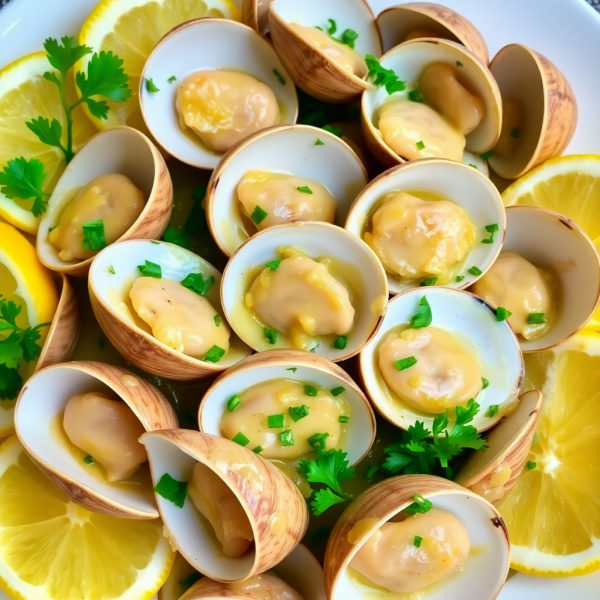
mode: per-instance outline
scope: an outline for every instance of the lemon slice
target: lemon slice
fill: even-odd
[[[93,513],[75,504],[37,468],[27,456],[17,438],[13,435],[0,448],[0,587],[13,598],[21,600],[146,600],[153,596],[167,578],[174,559],[174,554],[162,532],[161,520],[129,520]]]
[[[139,106],[138,92],[140,77],[146,60],[156,44],[167,32],[184,22],[197,18],[210,17],[228,18],[239,21],[241,17],[239,9],[230,0],[102,0],[84,23],[79,38],[80,43],[92,47],[95,52],[103,51],[111,51],[124,60],[123,68],[129,76],[129,86],[133,95],[125,102],[115,102],[108,100],[110,108],[107,120],[100,120],[87,113],[99,129],[105,129],[121,125],[127,125],[147,132]],[[87,55],[78,64],[77,70],[85,70],[92,55]],[[162,82],[156,81],[157,87],[172,85],[166,81]]]
[[[509,529],[512,546],[512,568],[532,575],[560,577],[585,574],[600,568],[600,463],[598,459],[600,444],[600,334],[585,330],[551,351],[525,355],[526,375],[525,389],[537,389],[543,392],[544,402],[527,465],[512,492],[497,505]]]
[[[58,302],[57,290],[50,271],[39,261],[34,247],[22,234],[9,224],[0,222],[0,295],[6,300],[15,302],[22,309],[16,320],[18,327],[24,328],[52,321]],[[0,400],[0,439],[13,432],[13,416],[16,400]],[[24,381],[30,376],[35,365],[22,361],[18,371]],[[42,336],[38,343],[41,347],[47,334],[48,328],[42,328],[40,332]],[[4,339],[8,332],[0,330],[0,339]]]
[[[27,159],[36,158],[43,163],[46,175],[43,187],[44,191],[51,192],[65,167],[64,155],[60,149],[43,144],[25,125],[26,121],[42,116],[49,119],[57,119],[63,127],[63,136],[66,130],[65,119],[57,86],[43,78],[44,72],[54,71],[47,60],[45,51],[25,56],[0,70],[0,170],[2,170],[9,160],[23,156]],[[33,200],[10,200],[0,193],[0,216],[17,227],[31,233],[36,233],[40,219],[33,216],[30,210]],[[97,131],[80,106],[73,111],[73,147],[75,151]],[[74,80],[69,78],[67,88],[67,98],[74,103],[76,99]]]

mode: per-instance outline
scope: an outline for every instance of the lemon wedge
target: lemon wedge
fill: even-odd
[[[524,389],[538,389],[544,394],[544,401],[534,441],[529,454],[528,463],[511,493],[499,503],[498,507],[509,529],[512,547],[512,568],[529,574],[548,577],[561,577],[585,574],[600,568],[600,463],[597,458],[600,445],[600,334],[585,330],[551,351],[525,355],[526,377]]]
[[[146,60],[156,44],[167,32],[184,22],[197,18],[208,17],[226,18],[239,21],[241,17],[240,11],[231,0],[102,0],[84,23],[79,38],[79,43],[92,47],[95,52],[111,51],[124,61],[123,68],[129,76],[129,87],[133,95],[125,102],[115,102],[108,100],[110,108],[107,120],[100,120],[87,113],[99,129],[105,129],[121,125],[127,125],[147,132],[140,110],[138,94],[140,78]],[[78,70],[86,70],[91,55],[82,58],[77,67]],[[166,81],[157,83],[158,87],[171,84]]]
[[[3,443],[0,450],[0,587],[13,598],[23,600],[145,600],[153,596],[167,578],[174,559],[174,554],[162,532],[161,520],[129,520],[93,513],[75,504],[37,468],[25,453],[17,438],[13,436]]]
[[[46,53],[42,51],[28,55],[10,64],[0,71],[0,171],[4,168],[8,161],[22,156],[27,159],[36,158],[43,163],[46,176],[43,186],[44,191],[51,192],[65,167],[64,155],[59,148],[43,144],[26,126],[25,122],[40,116],[50,119],[57,119],[66,132],[65,118],[57,86],[43,78],[43,74],[48,71],[54,71],[46,57]],[[0,193],[0,216],[20,229],[33,234],[37,232],[40,218],[34,217],[30,211],[33,200],[11,200]],[[73,112],[73,147],[75,151],[97,131],[79,105]],[[67,99],[74,103],[76,98],[74,81],[72,77],[67,81]]]
[[[185,560],[181,554],[177,553],[169,576],[160,590],[158,594],[158,600],[177,600],[195,583],[203,576],[198,572]]]

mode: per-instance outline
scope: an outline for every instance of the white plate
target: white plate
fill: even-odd
[[[563,71],[574,90],[579,108],[579,124],[566,153],[600,153],[600,111],[598,103],[600,96],[600,78],[598,72],[600,37],[600,15],[582,0],[465,0],[436,0],[464,15],[478,27],[485,38],[492,57],[503,45],[516,42],[530,46],[548,57]],[[42,49],[43,40],[49,36],[76,35],[87,15],[96,4],[98,0],[12,0],[0,13],[0,68],[25,54]],[[600,593],[600,571],[587,576],[559,579],[545,579],[516,574],[506,584],[498,600],[562,600],[571,596],[579,600],[598,600]],[[376,14],[389,6],[405,3],[410,0],[369,0]],[[0,590],[0,600],[5,598]]]

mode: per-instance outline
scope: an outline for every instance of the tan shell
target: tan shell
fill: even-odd
[[[58,363],[68,361],[72,355],[77,342],[80,330],[81,318],[76,291],[68,277],[63,274],[59,274],[60,293],[59,302],[35,369],[37,371],[47,366]]]
[[[47,367],[34,374],[22,389],[15,410],[15,426],[16,432],[26,452],[39,467],[68,495],[71,500],[92,511],[125,518],[150,519],[159,517],[155,504],[151,502],[135,503],[123,492],[111,494],[111,484],[100,481],[87,474],[67,449],[63,447],[52,430],[53,421],[61,415],[67,402],[74,395],[107,386],[130,407],[147,431],[158,429],[178,427],[178,420],[171,406],[161,393],[150,384],[136,375],[122,368],[98,362],[73,361]]]
[[[370,488],[355,500],[344,512],[333,529],[328,542],[324,560],[325,584],[329,600],[346,600],[351,595],[343,592],[353,588],[347,578],[346,569],[360,547],[376,529],[414,502],[414,497],[416,493],[433,502],[435,507],[450,510],[468,530],[471,544],[475,545],[474,535],[485,536],[490,546],[487,552],[476,558],[482,563],[473,569],[465,568],[460,578],[454,579],[453,586],[448,591],[448,598],[476,598],[480,600],[491,600],[497,596],[507,577],[510,559],[510,546],[507,529],[501,516],[490,503],[451,481],[430,475],[405,475],[388,479]],[[363,535],[353,544],[348,541],[348,534],[357,523],[366,519],[360,530]],[[478,589],[468,588],[477,582]],[[445,582],[439,582],[435,588],[441,587]]]
[[[199,461],[207,466],[224,481],[235,494],[249,518],[254,535],[255,549],[238,558],[227,558],[215,541],[211,526],[199,518],[192,502],[187,500],[182,509],[157,494],[157,503],[172,547],[180,552],[192,566],[212,579],[225,582],[244,579],[274,567],[298,545],[308,526],[308,512],[306,502],[292,481],[276,468],[253,452],[229,440],[190,430],[174,429],[143,434],[140,440],[147,448],[153,480],[155,484],[165,472],[178,480],[189,480],[194,464]]]
[[[269,8],[271,0],[242,0],[242,22],[255,30],[259,33],[266,35],[269,30]]]
[[[519,399],[519,404],[514,413],[504,418],[486,437],[486,441],[489,447],[485,452],[473,452],[461,467],[455,479],[457,483],[478,493],[487,484],[496,495],[488,499],[494,504],[498,502],[511,491],[524,467],[529,453],[542,404],[542,394],[538,391],[532,390],[521,395]],[[510,478],[498,489],[494,489],[490,482],[494,472],[507,465],[510,469]]]
[[[492,60],[490,69],[497,82],[503,97],[515,97],[524,109],[526,121],[515,149],[505,158],[492,154],[488,162],[493,170],[500,176],[507,179],[516,179],[551,158],[561,155],[567,147],[576,129],[578,116],[577,102],[573,90],[561,71],[549,60],[539,53],[523,45],[511,44],[501,49]]]
[[[65,262],[59,258],[56,247],[48,241],[48,232],[51,227],[55,226],[72,193],[73,188],[81,187],[100,175],[118,172],[128,176],[138,188],[142,190],[147,198],[144,209],[136,221],[117,241],[147,238],[159,238],[169,221],[173,203],[173,189],[168,169],[160,152],[144,134],[130,127],[117,127],[101,132],[94,136],[77,153],[59,180],[48,202],[48,209],[42,218],[37,239],[37,253],[42,263],[50,269],[70,275],[85,277],[94,257],[78,262]]]
[[[489,57],[487,45],[479,30],[468,20],[460,14],[445,6],[427,2],[410,2],[386,9],[378,15],[377,21],[382,37],[385,52],[405,41],[407,36],[416,29],[428,29],[434,31],[443,38],[460,43],[473,52],[486,66],[489,61]]]

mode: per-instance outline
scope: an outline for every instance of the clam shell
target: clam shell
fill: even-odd
[[[244,241],[257,231],[248,231],[242,218],[236,187],[247,172],[254,169],[306,177],[317,181],[325,186],[337,200],[336,224],[342,226],[356,195],[366,186],[368,179],[364,166],[350,147],[338,137],[322,129],[303,125],[273,127],[256,133],[239,144],[227,153],[214,171],[209,182],[205,201],[207,221],[214,239],[225,254],[230,257]],[[317,139],[323,140],[323,145],[315,146]]]
[[[318,0],[273,0],[270,5],[269,24],[271,37],[276,51],[296,85],[309,94],[323,101],[336,103],[349,101],[358,96],[365,90],[373,87],[368,82],[354,75],[334,62],[323,52],[307,41],[289,25],[295,23],[307,26],[327,26],[329,18],[337,20],[340,31],[350,28],[359,34],[355,44],[355,49],[361,56],[370,55],[378,57],[382,54],[381,38],[370,7],[365,0],[329,0],[325,3]]]
[[[199,461],[208,467],[224,481],[237,497],[249,518],[254,534],[255,547],[239,558],[231,558],[224,555],[217,544],[211,527],[204,519],[200,519],[192,502],[188,498],[182,509],[157,494],[158,507],[171,543],[193,567],[212,579],[225,582],[244,579],[274,567],[298,545],[308,526],[308,511],[304,499],[293,483],[275,467],[251,451],[225,439],[194,431],[178,429],[147,433],[140,438],[148,451],[152,476],[155,484],[165,472],[178,480],[189,481],[194,464]],[[288,524],[282,532],[280,527],[284,521]]]
[[[42,217],[37,238],[37,252],[41,261],[50,269],[71,275],[86,277],[93,258],[75,262],[65,262],[59,258],[57,249],[48,239],[49,229],[57,224],[63,211],[72,199],[74,190],[85,185],[100,175],[115,173],[126,175],[143,193],[146,198],[146,204],[140,216],[118,241],[145,238],[159,238],[166,227],[170,217],[173,201],[173,193],[170,175],[163,158],[152,142],[142,133],[129,127],[117,127],[100,132],[92,138],[80,149],[58,181],[48,203],[48,209]]]
[[[479,154],[491,149],[497,141],[501,131],[502,111],[501,98],[497,83],[488,69],[470,50],[454,42],[441,39],[425,38],[405,42],[389,51],[380,59],[380,63],[384,68],[392,70],[409,84],[418,80],[425,67],[432,63],[442,62],[455,66],[457,62],[461,62],[460,73],[462,79],[472,93],[477,94],[484,102],[486,113],[478,127],[466,136],[466,151]],[[389,96],[384,87],[368,89],[362,96],[361,105],[363,130],[369,148],[387,168],[406,161],[384,143],[381,134],[374,124],[374,118],[379,107]],[[393,94],[399,98],[407,96],[408,91]]]
[[[15,411],[15,426],[16,432],[26,452],[39,467],[75,502],[95,512],[127,518],[146,519],[157,519],[159,515],[152,492],[147,495],[136,494],[95,478],[76,459],[57,437],[55,430],[55,421],[62,414],[69,399],[75,395],[92,391],[110,391],[122,399],[133,411],[147,431],[179,426],[173,409],[161,393],[150,384],[127,370],[114,366],[96,362],[73,361],[47,367],[34,374],[27,382],[20,394]]]
[[[208,150],[193,133],[186,134],[179,125],[175,102],[178,86],[187,76],[199,71],[223,68],[247,73],[267,84],[274,92],[280,108],[282,124],[294,124],[297,118],[298,104],[296,92],[288,74],[268,41],[250,27],[230,20],[210,18],[190,20],[174,28],[158,43],[146,61],[140,81],[139,97],[143,117],[149,130],[165,151],[181,161],[202,169],[214,169],[223,155]],[[151,93],[146,88],[146,81],[150,77],[159,88],[160,93]],[[282,85],[273,71],[278,72],[287,83]],[[178,79],[172,84],[167,81],[172,75]]]
[[[399,325],[408,325],[412,316],[416,313],[420,299],[425,295],[432,311],[432,325],[457,336],[458,341],[482,361],[482,374],[489,382],[489,386],[480,392],[475,399],[481,408],[471,424],[481,432],[495,425],[515,402],[522,384],[523,374],[523,359],[517,339],[507,321],[497,322],[493,308],[479,298],[465,291],[441,287],[429,287],[411,290],[398,295],[390,301],[383,323],[377,333],[361,352],[359,364],[365,391],[380,414],[396,426],[406,430],[419,419],[431,432],[434,416],[430,413],[422,413],[404,403],[389,391],[380,373],[378,362],[378,348],[388,333]],[[488,408],[493,405],[499,405],[499,411],[493,416],[488,416]]]
[[[355,300],[355,324],[348,337],[348,344],[344,350],[339,350],[322,343],[314,352],[336,362],[355,356],[372,337],[379,328],[387,303],[388,294],[387,279],[382,266],[374,252],[361,240],[343,229],[327,223],[298,221],[289,224],[272,227],[257,234],[244,243],[231,258],[224,271],[221,287],[221,299],[225,315],[232,328],[242,340],[256,351],[261,351],[286,347],[280,338],[273,347],[260,335],[255,335],[239,319],[240,310],[247,310],[243,304],[243,295],[246,290],[243,275],[253,268],[274,259],[279,247],[290,246],[300,248],[314,258],[325,256],[338,258],[347,265],[353,267],[359,279],[354,283],[354,287],[363,292],[358,305]]]
[[[350,465],[356,464],[365,457],[374,442],[376,430],[375,415],[365,395],[347,373],[334,363],[313,353],[294,350],[274,350],[253,354],[222,374],[207,391],[200,404],[198,416],[200,431],[220,437],[220,421],[227,409],[227,402],[235,394],[259,383],[275,379],[290,379],[315,383],[328,389],[332,389],[341,385],[346,389],[344,396],[350,407],[352,416],[348,424],[349,429],[346,444],[341,448],[346,454]],[[293,374],[289,371],[290,366],[297,369]]]
[[[91,304],[97,320],[110,341],[127,360],[149,373],[175,380],[193,380],[216,374],[226,369],[249,354],[250,350],[232,334],[230,351],[217,363],[209,363],[176,351],[159,341],[147,330],[138,325],[134,317],[132,308],[125,304],[124,299],[135,279],[141,276],[137,266],[148,260],[161,265],[163,277],[181,281],[191,272],[199,272],[215,278],[215,283],[205,296],[216,310],[223,316],[219,295],[221,273],[205,260],[185,249],[169,243],[144,240],[137,240],[112,245],[99,253],[94,260],[90,272],[88,284]],[[111,266],[116,273],[111,273]]]
[[[518,143],[512,153],[505,158],[492,154],[489,160],[492,169],[500,176],[507,179],[516,179],[547,160],[562,154],[567,147],[574,133],[577,123],[578,112],[576,99],[573,91],[563,74],[552,62],[542,55],[523,45],[512,44],[501,49],[494,58],[490,66],[491,71],[498,84],[502,97],[514,97],[519,101],[524,111],[524,121]]]
[[[486,66],[489,61],[489,57],[487,45],[483,37],[476,27],[463,16],[448,7],[433,3],[425,2],[407,2],[407,3],[391,7],[384,10],[376,18],[383,39],[384,53],[404,42],[409,34],[416,29],[427,29],[433,31],[443,38],[462,44],[476,55]]]
[[[394,191],[419,192],[426,192],[441,196],[464,209],[475,226],[481,239],[489,237],[485,229],[485,225],[498,224],[499,230],[494,236],[494,244],[477,243],[473,249],[465,258],[464,278],[460,283],[454,279],[443,285],[453,288],[461,289],[470,285],[480,277],[467,272],[470,265],[477,265],[483,273],[492,265],[501,250],[506,220],[504,208],[500,194],[488,178],[475,169],[454,161],[433,158],[413,161],[392,168],[377,177],[361,192],[352,206],[345,224],[347,230],[362,238],[378,202],[387,194]],[[389,288],[391,294],[397,294],[407,290],[419,287],[420,281],[416,280],[412,283],[402,283],[391,274],[387,274]]]
[[[427,600],[444,600],[450,598],[476,598],[480,600],[493,600],[498,594],[507,577],[510,560],[510,545],[505,524],[493,505],[466,489],[448,480],[426,475],[406,475],[388,479],[370,488],[348,507],[338,521],[332,533],[327,546],[324,563],[326,589],[329,600],[363,600],[363,596],[355,589],[348,576],[347,568],[353,557],[372,532],[404,509],[414,501],[414,494],[418,493],[432,502],[436,508],[448,511],[458,518],[467,530],[472,547],[487,548],[477,557],[470,555],[463,571],[426,589]],[[364,519],[372,519],[372,525],[354,545],[348,541],[348,534],[355,524]]]
[[[242,0],[242,22],[262,35],[266,35],[269,30],[269,8],[271,0]]]
[[[484,452],[473,452],[461,466],[455,478],[456,483],[471,489],[477,484],[484,482],[489,483],[496,469],[503,465],[508,465],[511,470],[510,478],[502,487],[502,496],[494,500],[494,504],[498,502],[511,491],[524,467],[529,453],[542,405],[542,394],[534,389],[521,395],[519,404],[515,412],[502,420],[485,438],[489,448]]]

